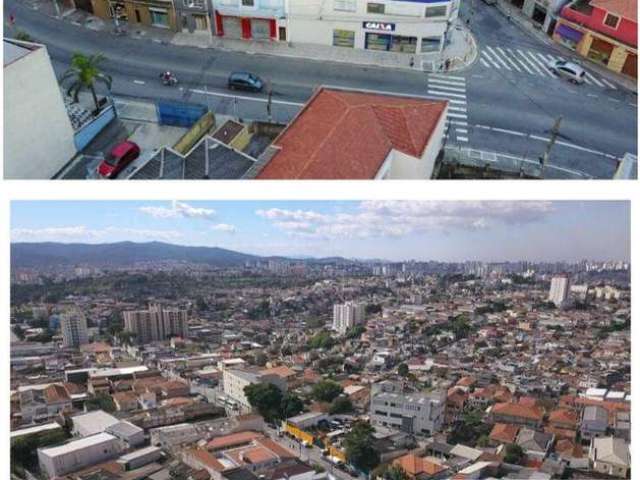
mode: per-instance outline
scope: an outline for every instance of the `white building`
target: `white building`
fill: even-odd
[[[46,474],[48,478],[54,478],[60,476],[115,458],[120,455],[121,451],[120,443],[116,437],[107,433],[101,433],[87,437],[59,446],[50,448],[38,449],[38,458],[41,471]]]
[[[271,383],[275,385],[282,391],[286,391],[287,387],[286,381],[281,377],[275,374],[265,374],[248,370],[234,369],[227,368],[223,370],[223,391],[228,400],[231,400],[240,411],[240,413],[247,413],[252,411],[252,407],[244,392],[245,387],[252,384],[263,383]]]
[[[75,155],[74,132],[46,48],[42,45],[10,39],[3,39],[4,67],[4,176],[8,179],[49,179],[56,173]]]
[[[360,303],[352,302],[347,302],[343,304],[335,304],[333,308],[333,329],[341,334],[345,334],[350,329],[354,326],[364,322],[365,312],[365,305]]]
[[[60,325],[63,338],[63,345],[66,347],[78,347],[81,345],[88,343],[88,332],[86,319],[82,313],[78,311],[71,312],[66,312],[60,316]]]
[[[161,308],[159,305],[151,305],[148,310],[127,311],[123,312],[125,330],[136,334],[136,341],[143,344],[167,339],[173,336],[186,337],[187,331],[188,312],[185,310]]]
[[[378,0],[374,1],[360,0],[337,0],[310,2],[309,0],[290,0],[287,13],[288,23],[288,41],[295,43],[306,43],[345,48],[364,49],[379,52],[392,52],[410,54],[438,54],[442,51],[451,25],[458,15],[459,0]]]
[[[552,302],[558,307],[563,305],[566,301],[568,297],[570,285],[568,276],[565,274],[561,274],[563,275],[554,276],[551,281],[550,291],[549,292],[548,301]]]
[[[388,381],[372,385],[370,409],[371,422],[375,425],[392,428],[408,433],[420,435],[431,435],[441,429],[444,418],[444,413],[446,402],[446,391],[434,391],[427,393],[403,393],[401,385]]]

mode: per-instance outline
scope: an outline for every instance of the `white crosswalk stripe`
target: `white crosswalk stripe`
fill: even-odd
[[[566,59],[560,56],[549,53],[519,49],[512,49],[507,47],[497,46],[486,46],[481,49],[481,54],[479,59],[480,63],[484,68],[500,70],[505,70],[550,78],[559,78],[549,68],[549,64],[553,61]],[[614,83],[585,70],[585,83],[603,88],[617,89]]]
[[[427,78],[428,80],[427,93],[435,98],[446,100],[449,102],[446,121],[447,134],[446,136],[449,140],[463,143],[468,141],[468,119],[466,95],[466,77],[452,76],[440,74],[430,74]]]

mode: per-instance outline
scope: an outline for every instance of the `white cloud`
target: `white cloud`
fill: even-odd
[[[211,228],[216,231],[228,233],[236,233],[237,231],[236,227],[233,225],[221,223],[219,224],[213,225]]]
[[[445,201],[433,202],[403,201],[368,201],[361,203],[356,211],[351,213],[322,214],[314,211],[273,209],[256,211],[257,215],[270,220],[277,228],[294,236],[307,237],[340,238],[400,237],[412,234],[433,231],[465,230],[470,231],[487,229],[500,224],[512,225],[525,224],[540,221],[555,210],[551,202],[531,202],[521,201],[513,202],[493,201],[481,202]]]
[[[11,230],[11,240],[14,242],[36,242],[47,241],[70,242],[70,241],[91,243],[98,242],[113,242],[126,240],[139,241],[150,241],[154,240],[171,242],[181,239],[184,236],[179,232],[171,230],[162,230],[140,229],[116,227],[108,227],[100,229],[90,229],[85,226],[69,226],[65,227],[49,227],[37,229],[17,228]]]
[[[174,201],[171,208],[151,206],[144,206],[139,208],[140,211],[158,219],[188,218],[192,218],[210,220],[216,216],[216,211],[212,209],[194,207],[184,202]]]

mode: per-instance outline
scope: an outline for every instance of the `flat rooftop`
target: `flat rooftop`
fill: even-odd
[[[4,39],[3,42],[4,67],[5,67],[18,60],[24,57],[33,51],[41,48],[41,46],[25,42],[16,41],[9,39]]]

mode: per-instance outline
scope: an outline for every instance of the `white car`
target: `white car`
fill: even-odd
[[[574,63],[563,60],[552,60],[547,65],[551,72],[576,84],[580,84],[584,83],[585,71],[582,67]]]

